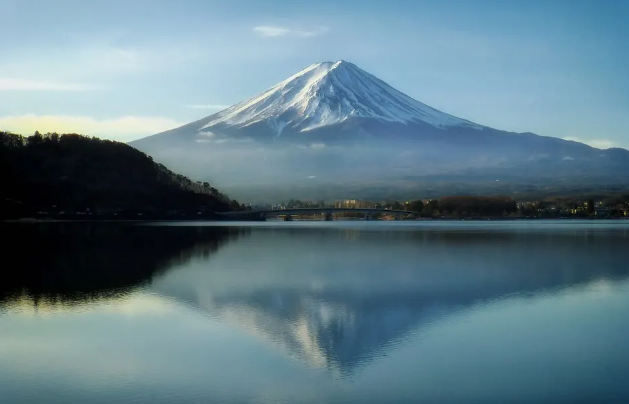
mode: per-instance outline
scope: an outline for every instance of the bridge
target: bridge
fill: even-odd
[[[285,209],[263,210],[236,211],[230,212],[217,212],[217,214],[227,218],[235,219],[264,220],[268,217],[278,217],[283,216],[285,221],[289,221],[293,220],[293,216],[306,215],[314,215],[318,214],[323,215],[326,221],[332,221],[334,213],[359,213],[364,215],[365,220],[371,220],[374,214],[389,214],[394,216],[396,221],[401,217],[405,217],[409,216],[414,217],[419,216],[419,212],[400,210],[396,210],[380,208],[345,208],[323,207],[321,208],[293,208]]]

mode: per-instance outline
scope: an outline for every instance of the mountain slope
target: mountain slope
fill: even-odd
[[[413,123],[426,122],[437,127],[458,126],[480,127],[473,123],[451,116],[419,102],[396,90],[382,81],[348,62],[339,61],[314,64],[261,94],[231,107],[219,113],[201,129],[210,128],[219,124],[243,127],[262,121],[267,121],[277,132],[278,137],[286,127],[303,132],[324,126],[338,124],[352,117],[370,118],[385,122]]]
[[[10,216],[19,212],[11,212],[21,206],[46,211],[55,206],[55,210],[71,212],[89,210],[106,212],[132,210],[158,213],[174,210],[183,210],[196,214],[202,205],[209,211],[224,211],[236,204],[207,183],[196,183],[185,177],[172,172],[163,165],[155,163],[152,158],[123,143],[71,134],[59,135],[55,133],[25,137],[0,131],[0,178],[2,185],[0,196],[3,206],[1,217]]]
[[[240,197],[252,197],[239,190],[258,185],[271,189],[300,186],[351,186],[355,189],[381,187],[396,188],[395,182],[404,181],[406,187],[412,187],[413,182],[444,182],[443,176],[454,176],[463,181],[509,178],[512,183],[527,183],[554,180],[578,182],[584,176],[594,183],[603,179],[623,181],[622,172],[629,172],[629,152],[622,149],[601,150],[579,143],[527,133],[505,132],[449,115],[413,99],[349,62],[339,61],[314,64],[260,94],[222,111],[178,128],[136,141],[130,144],[189,175],[215,174],[214,181]]]

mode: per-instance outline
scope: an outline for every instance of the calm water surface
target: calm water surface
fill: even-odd
[[[2,246],[0,289],[0,404],[29,403],[431,403],[629,403],[629,221],[563,222],[524,221],[518,222],[324,222],[261,223],[232,226],[203,223],[108,224],[98,223],[1,224]]]

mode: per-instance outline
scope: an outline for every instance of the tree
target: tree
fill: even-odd
[[[412,201],[407,204],[407,210],[415,212],[419,212],[421,213],[424,209],[424,203],[420,200],[414,200],[416,201]]]
[[[438,203],[439,209],[443,215],[451,215],[456,217],[475,216],[485,217],[490,216],[505,216],[517,211],[517,204],[513,199],[506,197],[488,197],[466,196],[454,196],[441,198]]]
[[[28,145],[31,146],[37,145],[42,143],[43,141],[43,137],[40,132],[36,131],[31,137],[27,138]]]
[[[438,213],[439,205],[439,204],[438,200],[434,199],[430,200],[429,200],[422,211],[422,215],[427,216],[433,216],[433,214]]]
[[[587,202],[587,213],[589,214],[593,214],[595,210],[595,204],[593,199],[589,199]]]
[[[236,200],[232,200],[230,203],[230,209],[234,211],[239,210],[241,210],[241,206]]]

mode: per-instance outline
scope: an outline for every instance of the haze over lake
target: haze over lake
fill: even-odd
[[[1,231],[12,236],[4,245],[0,289],[0,403],[211,403],[522,403],[629,402],[629,263],[629,221],[589,221],[421,222],[371,222],[149,223],[80,223],[0,224]]]

